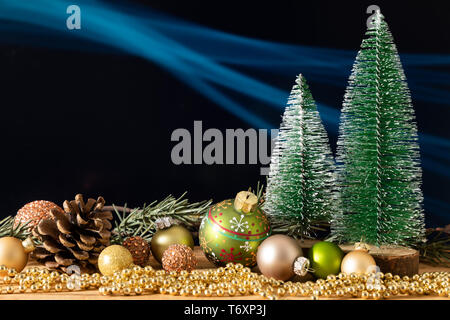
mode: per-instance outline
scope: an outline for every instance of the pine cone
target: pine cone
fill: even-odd
[[[33,256],[40,262],[49,268],[65,270],[69,265],[78,265],[83,271],[92,271],[96,269],[98,257],[101,251],[110,244],[111,229],[112,225],[110,221],[113,217],[111,211],[102,211],[105,201],[101,196],[96,200],[90,198],[85,204],[81,194],[78,194],[73,201],[65,201],[63,205],[64,213],[54,209],[50,211],[51,218],[43,219],[40,221],[37,227],[33,229],[33,235],[41,240],[42,244],[33,252]]]
[[[148,242],[141,237],[137,236],[136,237],[132,237],[128,238],[123,242],[123,246],[129,250],[132,255],[134,264],[141,266],[145,266],[147,263],[149,259],[150,255],[150,246]]]

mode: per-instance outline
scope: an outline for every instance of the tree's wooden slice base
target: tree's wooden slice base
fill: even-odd
[[[412,276],[419,273],[419,252],[413,249],[404,247],[382,246],[381,247],[369,246],[369,252],[375,260],[382,273],[392,273],[393,275],[406,276]],[[345,253],[354,250],[354,245],[340,245]]]

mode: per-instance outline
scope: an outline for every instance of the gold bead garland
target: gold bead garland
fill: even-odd
[[[73,276],[43,269],[32,267],[19,273],[0,265],[0,271],[6,271],[7,275],[0,279],[1,293],[52,292],[98,289],[99,293],[105,295],[126,295],[165,294],[174,296],[223,297],[254,295],[273,300],[290,296],[294,297],[299,296],[317,299],[321,297],[332,298],[341,298],[386,299],[398,296],[425,295],[437,295],[441,297],[450,297],[450,272],[428,272],[410,277],[393,276],[391,273],[349,274],[330,275],[326,280],[320,279],[315,282],[310,281],[303,283],[285,282],[254,273],[240,264],[229,264],[225,267],[214,269],[174,272],[167,272],[163,270],[156,270],[149,266],[143,268],[138,266],[115,273],[111,276],[102,276],[98,273]]]

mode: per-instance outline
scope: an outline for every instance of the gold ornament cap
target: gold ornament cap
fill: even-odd
[[[237,194],[235,198],[234,205],[235,209],[244,213],[249,213],[253,212],[257,209],[258,203],[258,199],[256,195],[249,191],[242,191]]]
[[[22,245],[26,254],[27,254],[35,250],[35,246],[33,241],[31,237],[29,237],[22,241]]]
[[[162,218],[157,218],[155,221],[156,230],[161,230],[169,228],[172,226],[177,224],[177,221],[170,217],[160,217]]]
[[[354,246],[354,250],[357,250],[362,251],[369,252],[370,248],[369,245],[363,242],[356,242]]]

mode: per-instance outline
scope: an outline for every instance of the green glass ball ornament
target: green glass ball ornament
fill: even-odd
[[[192,249],[194,249],[194,241],[191,233],[184,227],[180,225],[172,225],[170,227],[156,231],[152,238],[150,245],[152,253],[156,260],[161,264],[163,253],[168,247],[173,244],[182,244],[186,245]]]
[[[310,268],[314,270],[313,274],[318,278],[326,279],[327,276],[332,274],[336,275],[340,272],[341,262],[343,258],[344,254],[340,247],[333,243],[325,241],[321,241],[313,245],[309,252]]]
[[[235,263],[239,263],[247,267],[253,267],[256,263],[257,251],[258,247],[263,240],[270,236],[271,232],[270,224],[265,214],[258,205],[258,199],[253,193],[246,191],[242,191],[237,194],[236,198],[223,201],[213,206],[205,216],[202,221],[199,231],[199,235],[200,245],[206,257],[213,263],[218,266],[223,266],[230,262]]]

